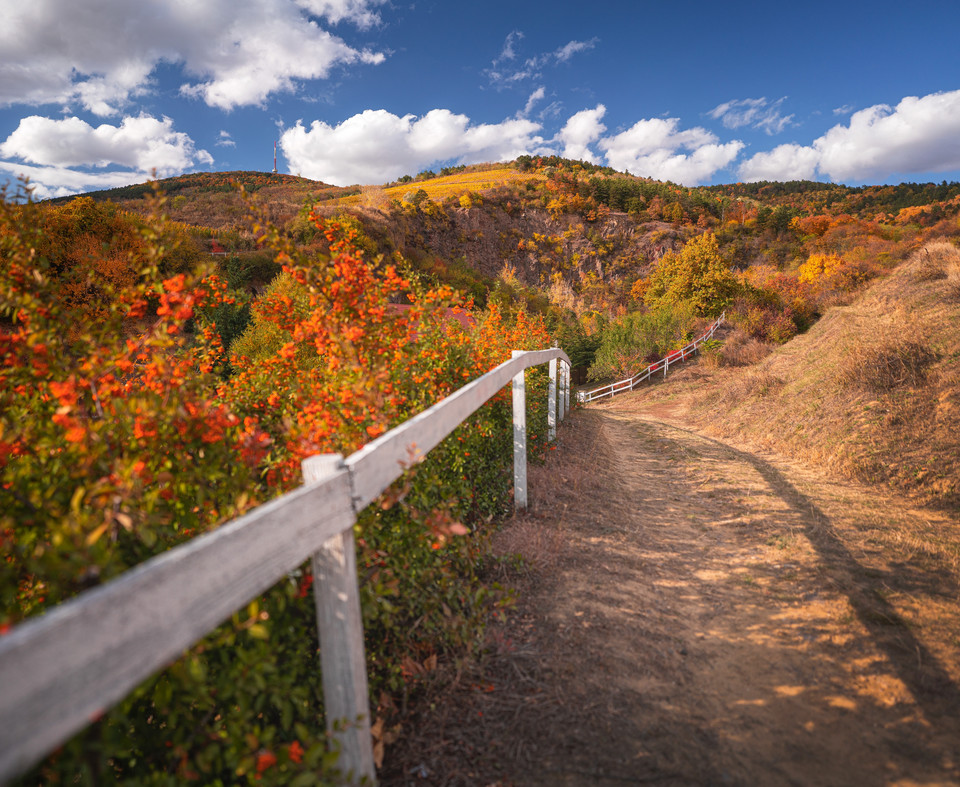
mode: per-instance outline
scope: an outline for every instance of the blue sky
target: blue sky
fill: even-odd
[[[960,180],[960,65],[955,40],[960,8],[953,0],[775,3],[572,2],[309,0],[0,0],[0,180],[26,173],[40,198],[144,181],[154,168],[161,177],[196,171],[271,170],[274,140],[279,143],[279,170],[340,185],[379,183],[447,164],[507,160],[523,153],[555,153],[686,185],[758,180],[812,179],[854,184]]]

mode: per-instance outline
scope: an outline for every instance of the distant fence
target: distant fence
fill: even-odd
[[[696,352],[703,343],[711,339],[725,318],[725,311],[720,316],[701,337],[679,350],[675,350],[646,368],[635,376],[587,391],[578,391],[577,398],[580,403],[587,403],[605,397],[632,390],[642,382],[649,379],[653,374],[662,370],[665,377],[670,365],[685,360]]]
[[[0,639],[0,783],[22,773],[229,617],[307,559],[312,558],[327,729],[341,746],[339,767],[350,779],[375,781],[353,528],[357,514],[398,478],[412,459],[426,454],[512,380],[515,506],[521,510],[527,506],[525,369],[549,362],[548,437],[555,440],[557,421],[569,410],[570,360],[561,349],[512,353],[514,357],[344,459],[339,455],[312,456],[303,462],[305,485],[214,530],[155,557],[106,584],[75,597],[42,616],[19,625]]]

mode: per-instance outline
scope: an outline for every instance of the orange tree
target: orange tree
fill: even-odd
[[[224,283],[206,271],[172,272],[163,221],[148,221],[125,251],[123,272],[99,288],[97,318],[62,286],[89,276],[44,242],[45,208],[3,202],[0,211],[0,533],[3,543],[1,631],[298,483],[300,459],[314,452],[348,452],[508,356],[510,350],[545,346],[544,326],[522,314],[508,320],[494,310],[476,317],[472,328],[446,316],[462,306],[451,291],[412,288],[396,270],[365,259],[340,225],[319,225],[331,245],[329,254],[308,260],[269,227],[260,236],[284,266],[288,282],[257,303],[250,330],[269,333],[269,341],[243,336],[251,355],[232,354],[234,374],[223,378],[228,355],[210,318],[230,298]],[[263,782],[311,784],[320,781],[330,758],[324,742],[309,574],[302,568],[223,625],[39,766],[29,780],[146,784]],[[365,622],[375,691],[404,691],[413,674],[445,650],[474,643],[490,593],[475,581],[483,554],[484,523],[503,508],[509,489],[509,452],[491,449],[498,441],[509,447],[507,406],[501,395],[419,466],[394,497],[404,501],[366,511],[359,522]],[[406,297],[412,305],[398,314],[389,302]]]

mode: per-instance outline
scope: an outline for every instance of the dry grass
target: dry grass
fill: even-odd
[[[920,250],[887,277],[875,282],[849,305],[833,308],[806,334],[797,337],[748,368],[718,369],[691,389],[692,417],[705,429],[790,455],[837,473],[871,483],[888,484],[921,502],[960,512],[960,250],[945,242]]]
[[[948,276],[944,286],[945,294],[948,300],[955,302],[960,301],[960,272],[954,272]]]
[[[949,243],[930,243],[916,254],[914,265],[914,279],[918,282],[934,281],[946,279],[954,262],[956,247]]]
[[[891,333],[879,340],[872,338],[868,340],[862,337],[858,340],[859,346],[848,355],[837,374],[841,384],[864,391],[878,393],[905,386],[923,386],[930,366],[938,360],[938,354],[921,341]]]
[[[726,367],[740,367],[754,365],[771,353],[773,347],[750,336],[740,329],[735,329],[724,342],[719,354],[718,365]]]
[[[720,404],[728,406],[738,406],[751,399],[758,399],[766,397],[782,389],[785,380],[765,368],[743,370],[740,374],[728,378],[728,384],[720,389],[720,394],[717,400]]]
[[[502,558],[519,558],[525,567],[538,572],[549,572],[557,565],[561,558],[566,539],[564,533],[552,523],[528,514],[515,516],[510,524],[496,533],[493,538],[493,553]]]

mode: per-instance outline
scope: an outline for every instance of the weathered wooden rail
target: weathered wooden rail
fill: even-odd
[[[580,403],[587,403],[605,397],[632,390],[642,382],[651,378],[653,374],[662,370],[665,377],[671,365],[685,360],[697,352],[701,345],[712,338],[725,317],[724,311],[703,335],[681,349],[672,352],[650,365],[633,377],[622,380],[595,388],[588,391],[578,391],[577,398]]]
[[[375,781],[353,530],[357,514],[401,475],[412,460],[425,455],[509,382],[513,389],[515,506],[526,508],[526,418],[525,369],[549,362],[548,437],[555,439],[557,422],[569,408],[569,359],[561,349],[553,349],[520,353],[343,460],[339,455],[312,456],[303,462],[305,485],[191,541],[163,553],[102,586],[77,596],[38,618],[18,625],[0,640],[0,783],[22,773],[229,617],[309,558],[313,562],[327,728],[341,745],[340,768],[350,779]]]

